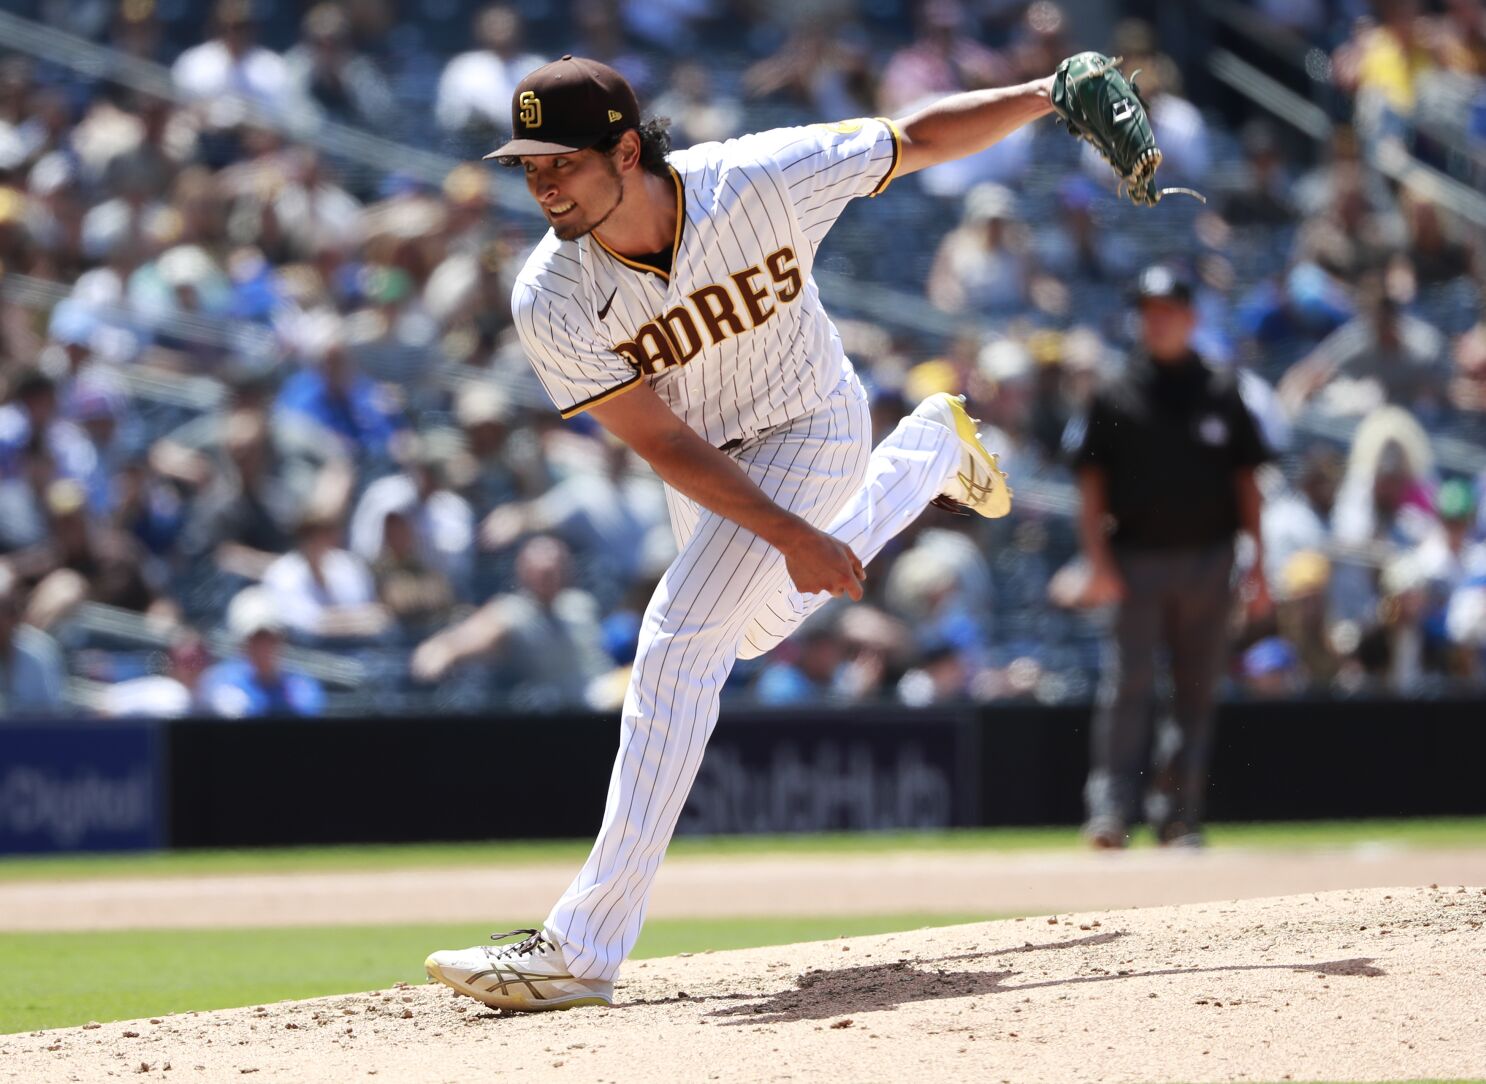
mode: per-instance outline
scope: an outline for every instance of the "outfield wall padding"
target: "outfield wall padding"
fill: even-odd
[[[169,727],[168,839],[177,847],[590,836],[599,820],[619,734],[614,717],[573,716],[176,723]],[[1078,823],[1090,717],[1086,707],[996,706],[960,711],[725,711],[681,821],[685,833],[783,832]],[[1209,808],[1213,820],[1268,820],[1485,814],[1486,701],[1231,703],[1220,709]]]
[[[116,723],[51,721],[27,726],[0,724],[0,852],[314,844],[591,836],[599,821],[620,729],[614,716],[579,715]],[[1078,823],[1089,733],[1088,708],[998,704],[975,709],[725,710],[679,824],[686,834],[775,833]],[[1486,700],[1226,703],[1220,710],[1209,803],[1211,820],[1301,820],[1486,814]]]

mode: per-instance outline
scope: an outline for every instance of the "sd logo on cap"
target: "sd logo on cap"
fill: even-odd
[[[590,148],[611,134],[639,126],[639,105],[632,87],[616,70],[596,61],[567,55],[532,72],[517,86],[512,103],[513,139],[485,156],[511,164],[518,156],[557,154]]]

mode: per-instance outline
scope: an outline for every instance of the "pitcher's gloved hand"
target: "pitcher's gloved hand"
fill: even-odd
[[[1138,70],[1128,80],[1116,69],[1122,58],[1111,58],[1096,52],[1084,52],[1062,60],[1055,71],[1050,103],[1073,135],[1089,141],[1112,166],[1126,195],[1137,205],[1154,206],[1165,194],[1184,193],[1206,202],[1202,195],[1189,188],[1155,188],[1155,174],[1162,157],[1151,128],[1147,108],[1134,83]]]

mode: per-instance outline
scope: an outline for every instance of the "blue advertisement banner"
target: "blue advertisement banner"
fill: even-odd
[[[57,723],[30,725],[0,725],[0,854],[137,849],[163,846],[163,783],[158,728],[152,724]]]

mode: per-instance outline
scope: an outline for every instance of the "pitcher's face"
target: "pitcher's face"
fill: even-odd
[[[623,179],[611,156],[592,149],[559,154],[522,156],[521,162],[528,188],[558,238],[563,241],[572,241],[586,235],[603,224],[619,205],[624,193]]]

